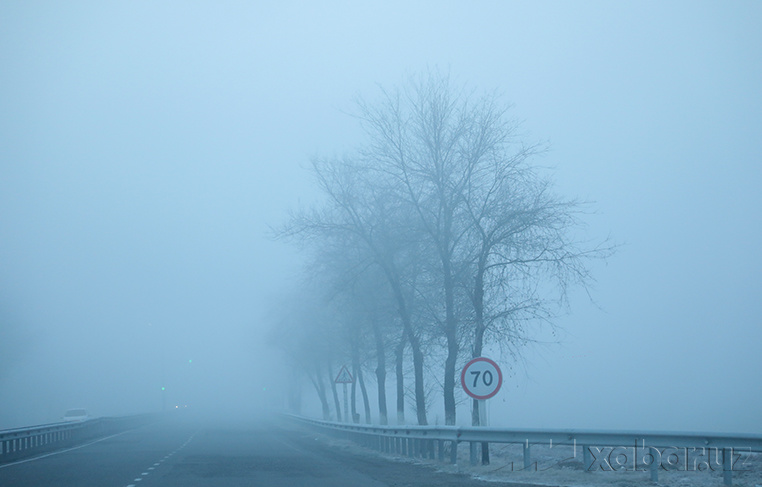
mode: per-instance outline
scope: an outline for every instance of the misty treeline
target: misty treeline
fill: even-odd
[[[549,323],[566,304],[567,290],[573,285],[587,286],[591,281],[589,262],[610,255],[613,248],[606,240],[594,245],[578,238],[584,203],[555,195],[549,177],[530,161],[546,150],[544,144],[526,144],[497,94],[477,94],[440,73],[427,73],[391,90],[382,89],[376,101],[357,100],[355,114],[368,140],[349,156],[313,159],[310,167],[323,198],[315,207],[292,212],[287,222],[276,230],[277,237],[298,243],[307,260],[301,282],[274,312],[273,338],[291,360],[295,374],[308,377],[321,401],[324,418],[358,421],[357,396],[361,394],[365,421],[370,423],[374,406],[381,424],[389,424],[389,401],[395,409],[397,423],[406,423],[406,403],[409,398],[418,424],[428,424],[431,401],[443,399],[445,424],[456,423],[456,406],[462,399],[458,378],[461,367],[488,347],[504,357],[515,357],[540,325]],[[344,411],[334,378],[344,363],[356,378],[352,387],[351,412]],[[371,406],[367,388],[375,382],[377,404]],[[393,398],[386,397],[390,371],[394,382]],[[479,425],[478,406],[472,404],[472,424]]]

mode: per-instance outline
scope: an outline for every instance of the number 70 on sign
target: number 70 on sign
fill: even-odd
[[[470,396],[478,400],[485,400],[490,398],[497,394],[503,382],[502,373],[498,365],[490,359],[483,357],[479,357],[470,361],[463,369],[461,375],[461,384],[465,392]]]

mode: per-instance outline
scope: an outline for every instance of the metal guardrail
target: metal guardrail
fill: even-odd
[[[147,423],[157,415],[144,414],[134,416],[98,418],[80,422],[68,422],[56,423],[4,430],[0,430],[0,464],[18,460],[27,457],[80,444],[89,440],[118,432]]]
[[[456,464],[458,444],[465,442],[474,445],[481,443],[514,443],[523,445],[523,468],[528,469],[532,465],[531,445],[561,445],[580,446],[583,450],[583,464],[586,470],[591,471],[593,466],[602,468],[606,465],[616,470],[604,457],[601,463],[601,447],[611,447],[615,449],[631,449],[636,460],[640,452],[641,462],[634,467],[647,467],[652,481],[657,483],[659,469],[666,466],[675,466],[676,449],[685,450],[686,458],[689,451],[698,452],[714,451],[722,470],[725,485],[732,485],[732,471],[741,453],[762,452],[762,435],[750,435],[683,432],[615,431],[567,429],[559,430],[535,429],[513,429],[482,427],[431,426],[381,426],[340,423],[316,420],[297,416],[288,416],[293,419],[385,453],[434,459],[444,462],[447,456],[452,464]]]

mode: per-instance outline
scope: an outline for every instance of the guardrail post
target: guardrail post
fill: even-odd
[[[470,463],[472,466],[477,465],[478,462],[477,457],[477,443],[475,442],[469,442],[469,451]]]
[[[481,461],[482,465],[488,465],[490,464],[489,443],[490,442],[482,442],[481,445]]]
[[[445,444],[444,440],[438,440],[438,446],[437,444],[438,450],[438,461],[442,463],[444,463],[444,452]]]
[[[723,448],[722,461],[723,459],[723,481],[724,485],[728,486],[732,486],[732,449],[728,448]]]
[[[527,439],[522,445],[523,449],[523,462],[524,468],[525,470],[529,469],[531,462],[531,454],[530,450],[531,446],[528,441]]]
[[[456,440],[452,440],[454,441],[451,441],[450,464],[455,465],[457,464],[457,457],[458,441]]]
[[[661,461],[661,454],[658,448],[653,447],[649,447],[649,450],[652,457],[652,461],[650,465],[650,480],[655,483],[659,482],[658,481],[658,469],[660,465]]]

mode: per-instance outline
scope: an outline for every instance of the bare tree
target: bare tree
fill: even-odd
[[[330,368],[329,355],[328,351],[333,347],[330,340],[334,339],[334,333],[321,333],[321,315],[310,294],[300,289],[299,298],[304,306],[296,309],[284,303],[294,301],[295,296],[287,296],[277,311],[280,317],[276,326],[271,331],[269,338],[270,343],[282,350],[287,358],[293,363],[293,368],[306,376],[315,389],[321,404],[323,419],[330,420],[330,407],[328,402],[325,384],[325,374]],[[338,407],[337,415],[341,414]]]
[[[458,357],[467,325],[473,324],[472,354],[481,355],[485,336],[491,325],[494,333],[511,331],[510,325],[498,329],[497,324],[516,324],[520,319],[549,315],[548,303],[533,293],[543,278],[552,277],[564,292],[566,284],[572,281],[584,284],[590,277],[585,264],[587,258],[607,256],[612,247],[599,246],[589,249],[571,239],[570,234],[577,224],[578,202],[559,199],[551,193],[549,182],[538,177],[526,160],[543,148],[537,145],[525,146],[518,139],[515,124],[507,118],[508,107],[500,103],[494,94],[479,96],[451,84],[449,77],[436,73],[430,73],[394,91],[384,91],[378,103],[359,102],[359,116],[371,142],[362,153],[367,172],[375,173],[375,179],[392,182],[396,196],[418,217],[416,222],[425,240],[421,243],[438,264],[432,276],[439,281],[439,299],[429,300],[446,343],[443,383],[445,422],[454,425],[456,419],[455,382]],[[461,293],[461,282],[469,282],[466,292],[470,302]],[[492,297],[485,307],[485,297]],[[473,421],[478,425],[478,412]]]
[[[444,308],[441,329],[447,345],[443,384],[445,419],[446,424],[455,424],[456,417],[455,386],[455,372],[460,344],[460,329],[457,291],[459,260],[458,249],[471,223],[465,218],[462,198],[475,168],[494,145],[500,142],[490,130],[494,115],[484,103],[472,106],[468,98],[452,91],[448,79],[440,76],[430,76],[393,93],[385,92],[382,101],[374,105],[360,102],[360,114],[372,143],[363,153],[368,169],[396,182],[397,194],[417,215],[417,224],[426,237],[425,243],[438,259]]]
[[[289,223],[277,233],[283,238],[294,237],[310,240],[331,241],[336,248],[352,251],[359,249],[372,265],[377,267],[388,285],[406,340],[412,351],[416,408],[418,424],[427,424],[423,368],[424,354],[421,348],[419,333],[413,318],[414,311],[411,307],[412,291],[409,284],[414,280],[410,274],[416,271],[416,240],[410,234],[414,227],[405,223],[411,216],[405,214],[406,208],[390,195],[389,189],[378,180],[368,180],[362,166],[349,159],[314,159],[313,170],[320,187],[327,198],[325,206],[310,212],[304,211],[293,214]]]
[[[334,379],[335,377],[333,368],[329,364],[329,368],[328,368],[330,384],[332,392],[332,396],[334,401],[334,405],[336,412],[336,419],[338,422],[342,422],[342,413],[341,404],[338,393],[335,381]],[[345,410],[344,415],[348,414]]]
[[[574,238],[585,205],[555,196],[549,179],[529,161],[545,149],[541,144],[525,145],[518,136],[517,125],[507,117],[509,107],[494,94],[477,95],[451,83],[448,77],[434,71],[392,91],[382,90],[379,101],[358,101],[358,116],[369,140],[354,157],[313,160],[313,172],[326,200],[320,208],[296,213],[279,235],[327,245],[343,257],[328,264],[341,266],[351,255],[351,263],[341,271],[342,281],[354,283],[341,291],[354,300],[363,295],[365,313],[353,326],[367,326],[373,333],[377,362],[376,372],[381,422],[387,422],[385,392],[387,344],[394,340],[398,422],[404,422],[404,360],[408,345],[413,362],[415,407],[419,424],[427,424],[427,400],[432,391],[424,383],[436,384],[442,389],[446,424],[456,424],[456,371],[462,351],[478,357],[489,342],[516,352],[532,337],[531,323],[552,321],[570,285],[587,286],[592,279],[588,267],[590,259],[608,257],[615,248],[607,241],[594,245]],[[395,335],[379,325],[378,310],[391,308],[385,300],[392,301],[400,328]],[[377,282],[381,275],[387,286],[385,296],[358,290],[361,282]],[[444,364],[441,382],[426,374],[425,360]],[[478,409],[474,403],[472,423],[479,426]],[[354,359],[354,368],[359,375],[362,368]]]

